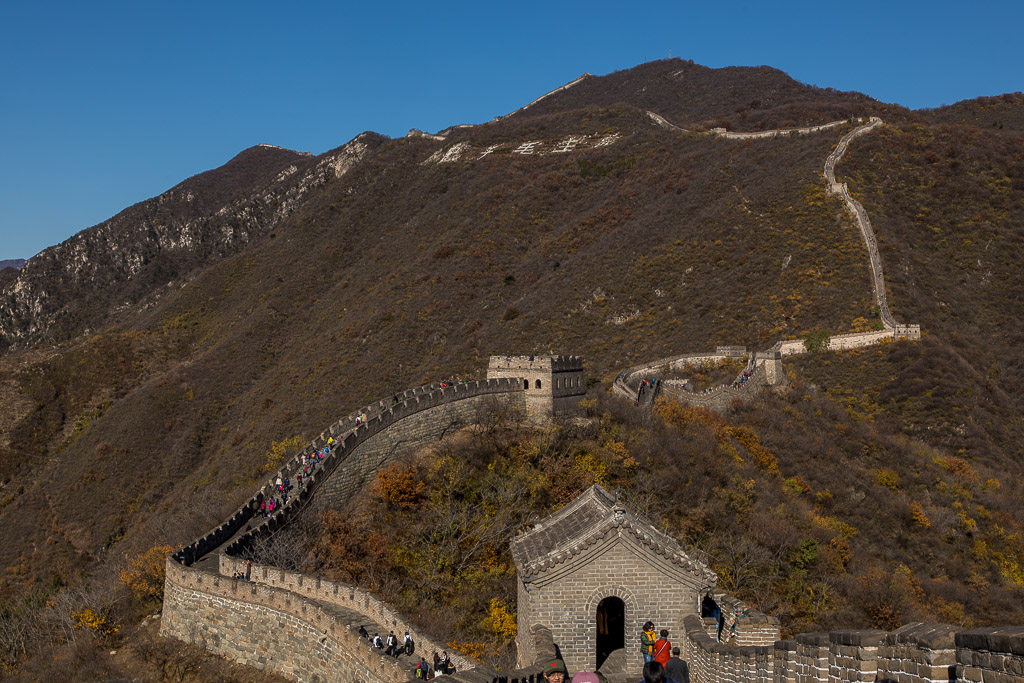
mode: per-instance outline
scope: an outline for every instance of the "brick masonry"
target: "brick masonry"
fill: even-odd
[[[641,671],[643,663],[640,647],[640,633],[644,622],[651,619],[657,629],[668,628],[671,639],[681,637],[684,615],[698,611],[698,595],[702,586],[682,580],[678,571],[619,537],[582,565],[575,567],[556,581],[537,586],[519,585],[518,617],[520,630],[527,633],[533,624],[547,625],[570,670],[592,670],[596,662],[597,625],[595,619],[599,602],[606,597],[619,597],[625,605],[625,634],[627,671]],[[525,650],[520,656],[522,661],[531,661],[536,654]]]
[[[690,662],[693,683],[732,683],[743,680],[782,683],[837,683],[843,681],[895,681],[899,683],[1019,683],[1024,680],[1024,627],[991,628],[957,632],[955,626],[933,623],[910,623],[895,631],[853,630],[800,634],[794,639],[777,641],[769,647],[727,646],[716,642],[700,619],[686,617],[686,656]]]
[[[529,415],[542,419],[573,414],[577,411],[579,400],[583,398],[586,390],[582,359],[575,356],[492,356],[489,361],[487,375],[488,379],[515,378],[523,382],[526,398],[526,408]]]
[[[200,645],[237,663],[277,673],[301,682],[318,683],[337,680],[390,683],[408,680],[410,676],[394,659],[379,655],[339,611],[285,591],[251,582],[241,582],[167,561],[161,634]]]

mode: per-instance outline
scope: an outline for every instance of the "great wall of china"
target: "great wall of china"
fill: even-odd
[[[356,587],[256,563],[248,581],[231,578],[245,568],[246,552],[261,540],[286,530],[289,522],[308,505],[329,506],[343,501],[385,465],[459,427],[475,423],[482,411],[511,409],[548,417],[566,412],[584,395],[583,364],[577,357],[492,357],[487,379],[444,386],[433,384],[406,391],[359,409],[330,426],[290,460],[221,525],[167,557],[161,634],[201,645],[232,660],[302,681],[344,680],[393,682],[411,680],[414,659],[385,657],[357,633],[362,626],[371,632],[410,631],[417,643],[417,654],[452,648],[433,639],[377,597]],[[909,624],[895,631],[851,630],[806,634],[779,641],[778,620],[748,610],[737,619],[732,644],[717,642],[717,620],[699,617],[692,606],[677,604],[664,607],[677,614],[682,648],[695,683],[736,683],[740,681],[791,683],[891,680],[901,683],[983,683],[1024,680],[1024,627],[961,630],[945,624]],[[881,263],[865,212],[834,179],[834,165],[853,138],[881,124],[876,120],[847,134],[825,164],[831,191],[840,195],[856,218],[871,254],[873,282],[884,329],[831,337],[830,349],[852,348],[900,337],[919,338],[920,328],[896,323],[886,305]],[[499,673],[455,652],[456,679],[476,683],[538,683],[542,680],[540,663],[561,653],[549,624],[535,623],[519,631],[519,649],[532,655],[517,671]],[[803,340],[789,340],[748,356],[749,379],[739,387],[727,386],[699,395],[668,383],[663,391],[679,400],[718,409],[779,381],[781,357],[806,351]],[[613,391],[635,402],[639,397],[629,382],[697,362],[710,362],[746,356],[746,348],[722,347],[713,352],[679,356],[627,369],[613,383]],[[277,478],[294,476],[303,458],[330,445],[330,453],[282,508],[269,518],[259,516],[259,504],[269,496]],[[705,593],[730,610],[743,604],[711,587]],[[725,138],[767,137],[795,132],[769,131],[755,134],[723,134]],[[638,632],[643,615],[631,615],[630,630]],[[637,649],[638,635],[629,632],[625,647]],[[841,125],[837,123],[795,131],[811,133]],[[624,584],[608,594],[628,596],[631,591]]]
[[[783,379],[779,364],[780,357],[807,352],[804,340],[781,340],[765,351],[750,353],[747,365],[737,379],[745,379],[738,387],[736,382],[700,392],[689,391],[682,382],[660,381],[648,390],[645,381],[692,364],[710,364],[724,360],[731,355],[721,351],[689,354],[658,360],[629,368],[616,378],[612,389],[618,394],[639,404],[642,400],[650,404],[660,394],[678,401],[722,412],[728,410],[734,400],[748,399],[765,387],[780,384]],[[853,139],[884,125],[880,118],[873,118],[844,135],[825,161],[823,172],[830,194],[840,196],[861,232],[868,253],[872,287],[883,329],[834,335],[829,338],[827,349],[836,351],[869,346],[893,339],[920,339],[920,325],[898,323],[892,315],[888,306],[881,258],[872,226],[863,206],[850,195],[847,185],[836,181],[834,169]],[[836,128],[848,123],[844,120],[816,126],[744,133],[727,131],[721,128],[712,129],[711,134],[724,139],[747,140],[811,134]],[[747,355],[745,348],[739,355]]]

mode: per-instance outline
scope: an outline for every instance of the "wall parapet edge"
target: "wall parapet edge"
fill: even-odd
[[[184,567],[168,557],[165,568],[165,600],[161,622],[161,635],[200,645],[247,665],[287,675],[294,675],[296,667],[327,680],[342,666],[368,680],[383,683],[399,683],[412,677],[397,661],[378,652],[330,606],[325,606],[285,590],[224,577],[193,567]],[[285,615],[301,625],[308,634],[322,634],[318,643],[305,648],[295,647],[284,653],[278,653],[271,647],[264,648],[265,652],[241,653],[227,636],[231,626],[245,630],[255,611],[266,613],[275,624]],[[288,636],[290,628],[269,628],[270,635]],[[210,605],[208,611],[195,606],[204,602]],[[185,598],[194,604],[182,604]]]

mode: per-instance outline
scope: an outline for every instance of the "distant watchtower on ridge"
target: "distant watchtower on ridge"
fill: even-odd
[[[582,359],[577,356],[490,356],[487,374],[487,379],[508,378],[518,378],[522,380],[526,396],[526,409],[528,414],[536,418],[571,415],[577,412],[579,402],[585,395],[586,390]]]

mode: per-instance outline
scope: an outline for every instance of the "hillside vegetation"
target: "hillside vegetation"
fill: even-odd
[[[788,632],[932,618],[964,624],[1021,623],[1021,397],[1021,280],[1015,260],[1024,238],[1024,144],[1019,136],[957,122],[950,125],[855,94],[809,88],[770,68],[711,70],[673,59],[585,81],[503,120],[453,131],[448,139],[359,137],[363,155],[342,174],[324,171],[326,158],[260,147],[100,226],[109,243],[131,251],[131,238],[162,210],[168,230],[202,218],[199,251],[148,250],[136,275],[110,275],[102,266],[127,256],[99,250],[87,259],[96,274],[82,284],[58,279],[43,310],[51,326],[3,308],[20,334],[0,358],[0,535],[7,557],[0,580],[3,623],[43,629],[57,641],[117,642],[153,607],[159,591],[133,594],[117,574],[153,548],[187,543],[245,500],[284,454],[347,412],[377,397],[445,376],[482,376],[489,354],[558,352],[582,354],[592,383],[589,426],[538,434],[510,423],[484,441],[476,436],[410,463],[428,488],[405,505],[368,492],[362,507],[385,511],[373,522],[419,534],[444,508],[436,494],[458,471],[458,501],[490,495],[488,461],[530,487],[504,527],[462,565],[424,583],[422,562],[401,552],[417,537],[362,529],[353,510],[338,510],[309,559],[327,572],[376,588],[402,606],[448,599],[458,610],[452,623],[425,622],[441,634],[484,642],[499,661],[509,643],[481,622],[495,608],[485,597],[510,600],[506,537],[528,516],[545,514],[597,479],[618,487],[674,534],[709,553],[727,588],[783,618]],[[815,355],[788,363],[790,389],[721,417],[663,404],[646,417],[605,397],[604,388],[619,369],[643,361],[732,343],[758,348],[817,329],[848,331],[876,320],[864,243],[839,200],[826,195],[820,170],[827,155],[852,124],[812,135],[745,141],[667,131],[647,117],[647,109],[692,130],[719,125],[748,130],[877,114],[888,125],[856,140],[836,171],[872,217],[885,266],[891,308],[899,320],[922,323],[926,339],[859,352]],[[543,156],[510,153],[520,142],[619,136],[610,144]],[[230,215],[208,215],[226,204],[261,207],[227,245],[217,239]],[[37,671],[57,670],[85,654],[43,666],[9,628],[4,665],[31,660]],[[115,634],[79,624],[70,616],[88,609],[125,628]],[[424,162],[461,141],[477,152],[452,163]],[[331,544],[351,550],[351,565],[335,566],[320,551]],[[480,594],[462,603],[455,593],[468,580]],[[67,597],[65,621],[45,604]],[[282,214],[266,196],[289,202]]]

